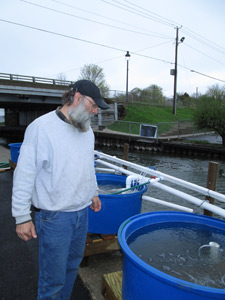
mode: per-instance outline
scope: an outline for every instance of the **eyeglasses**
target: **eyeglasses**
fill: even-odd
[[[93,108],[95,109],[98,108],[98,105],[94,103],[85,96],[83,94],[83,97],[87,100],[89,100],[87,101],[91,103]]]

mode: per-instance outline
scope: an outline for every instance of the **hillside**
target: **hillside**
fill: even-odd
[[[142,105],[130,105],[126,107],[126,115],[124,119],[122,120],[126,121],[139,122],[145,123],[156,124],[163,122],[176,122],[180,120],[192,120],[193,109],[187,108],[178,108],[175,116],[172,112],[172,108],[170,107],[157,107]]]
[[[112,130],[117,131],[128,133],[139,134],[140,128],[140,123],[142,123],[154,125],[158,125],[158,133],[162,135],[163,134],[177,134],[178,128],[178,121],[182,122],[182,129],[186,129],[191,130],[189,129],[193,127],[192,120],[193,109],[187,108],[181,108],[177,109],[176,115],[173,114],[171,107],[158,107],[142,105],[127,105],[125,108],[126,111],[124,119],[107,126],[107,128]],[[186,122],[183,120],[189,120]]]

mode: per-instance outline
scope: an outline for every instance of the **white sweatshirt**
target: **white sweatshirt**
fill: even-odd
[[[14,173],[13,184],[12,207],[12,214],[16,219],[17,224],[31,220],[31,203],[37,208],[53,211],[75,211],[83,209],[92,203],[92,199],[96,194],[96,180],[94,166],[94,135],[91,128],[86,132],[79,132],[76,128],[60,119],[54,110],[37,119],[28,126],[21,148],[17,166]]]

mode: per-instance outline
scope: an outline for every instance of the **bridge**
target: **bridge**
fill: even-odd
[[[5,126],[1,126],[0,131],[12,131],[16,129],[24,130],[25,127],[36,118],[54,109],[61,104],[61,99],[63,94],[73,82],[60,80],[29,76],[12,74],[0,73],[0,108],[5,109]]]
[[[21,106],[25,107],[34,104],[46,104],[48,105],[61,103],[61,99],[62,95],[68,88],[73,82],[71,81],[60,80],[38,77],[19,75],[0,73],[0,104],[2,108],[22,107]]]
[[[0,108],[4,109],[5,113],[5,125],[0,126],[0,135],[5,136],[14,134],[17,135],[20,131],[23,135],[25,129],[33,120],[42,115],[57,108],[61,103],[62,96],[73,82],[59,79],[54,79],[39,77],[20,75],[14,74],[0,73]],[[94,125],[103,125],[102,122],[101,110],[99,108],[99,115],[92,120]],[[107,111],[107,119],[111,121],[114,116],[114,109],[112,108]]]

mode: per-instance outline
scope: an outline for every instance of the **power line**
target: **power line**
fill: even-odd
[[[138,53],[129,51],[130,53],[130,54],[139,56],[152,59],[165,63],[170,64],[175,64],[172,62],[161,59],[152,57],[152,56],[140,54]]]
[[[221,52],[221,49],[223,54],[224,54],[225,48],[217,44],[202,36],[189,29],[184,29],[183,32],[191,36],[195,39],[203,44],[204,44],[209,47],[213,48],[213,49]],[[150,13],[155,15],[161,18],[170,22],[174,23],[176,23],[165,18],[146,9],[131,2],[127,0],[122,0],[124,1],[128,3],[129,3],[134,6],[142,9],[142,10],[150,12]],[[113,0],[111,0],[117,2],[119,1]]]
[[[75,37],[67,35],[60,33],[55,32],[40,28],[19,23],[14,22],[12,21],[1,19],[0,20],[0,21],[11,24],[39,31],[43,32],[48,33],[66,38],[67,38],[84,42],[98,46],[104,47],[110,49],[122,52],[126,52],[126,50],[114,47],[99,43],[90,41]],[[162,59],[151,57],[152,56],[143,55],[133,52],[130,51],[131,54],[135,54],[141,56],[155,60],[172,64],[171,62],[166,61]]]
[[[147,11],[145,9],[144,12],[141,11],[133,8],[129,6],[115,0],[111,0],[123,6],[125,7],[122,7],[118,5],[111,3],[105,0],[102,0],[102,1],[115,7],[117,7],[121,9],[126,11],[127,12],[134,13],[132,14],[138,15],[145,18],[150,19],[157,22],[162,24],[165,25],[172,26],[174,27],[175,25],[168,22],[164,20],[162,20],[153,16],[152,16],[145,12]],[[128,8],[130,9],[127,9]]]
[[[162,43],[148,47],[140,50],[135,51],[135,53],[141,52],[149,49],[157,47],[163,45],[170,43],[171,43],[171,41],[167,42],[169,41]]]
[[[106,62],[114,60],[119,58],[124,57],[124,55],[121,55],[111,58],[96,62],[94,64],[98,65]],[[165,42],[160,44],[159,44],[145,48],[140,50],[136,50],[135,53],[141,52],[149,49],[152,48],[163,45],[164,44],[166,44],[170,42]],[[80,67],[79,68],[75,68],[65,71],[60,72],[62,73],[66,73],[74,71],[80,69]],[[57,74],[50,75],[53,76],[58,74],[60,73],[55,73]]]
[[[160,16],[160,15],[148,10],[147,10],[144,8],[131,2],[127,0],[123,0],[126,2],[138,8],[139,8],[145,12],[147,11],[149,13],[154,16],[156,16],[156,20],[159,19],[164,20],[165,24],[168,24],[170,26],[177,26],[177,23],[176,25],[174,24],[175,22],[168,19],[164,17]],[[114,1],[116,0],[112,0]],[[117,0],[116,2],[118,2]]]
[[[90,22],[98,24],[109,27],[125,31],[134,33],[139,34],[150,36],[153,36],[161,38],[167,38],[167,37],[157,34],[152,34],[141,32],[136,31],[119,27],[117,26],[112,25],[97,21],[92,20],[87,18],[82,17],[69,13],[64,12],[48,7],[34,3],[24,0],[18,0],[27,4],[28,4],[45,9],[56,12],[60,14],[66,15],[72,17],[77,18]]]
[[[116,59],[120,58],[123,56],[121,55],[118,56],[113,58],[107,59],[94,63],[96,65],[106,62]],[[54,76],[58,74],[62,73],[66,73],[78,70],[79,69],[80,69],[80,67],[78,68],[74,68],[69,70],[60,72],[60,73],[56,73],[52,75],[49,75],[51,76],[49,77]]]
[[[132,13],[146,18],[151,19],[156,22],[161,23],[165,25],[171,26],[175,26],[174,23],[176,23],[165,18],[150,11],[127,0],[123,0],[126,2],[134,6],[139,8],[144,11],[144,12],[137,10],[141,13],[140,14],[136,12],[133,8],[124,4],[123,4],[116,0],[110,0],[122,5],[131,9],[132,10],[129,10],[125,8],[118,5],[113,4],[108,1],[104,0],[101,0],[106,3],[124,10]],[[197,41],[208,47],[213,49],[218,52],[225,54],[225,48],[205,38],[191,30],[187,28],[182,30],[184,33],[190,36]],[[151,16],[147,13],[145,12],[149,12],[149,13],[157,16],[159,17],[153,17]],[[170,23],[172,22],[173,24]]]
[[[206,54],[201,51],[198,50],[193,47],[192,47],[186,43],[183,45],[192,49],[197,52],[198,52],[207,57],[217,62],[217,63],[225,65],[225,64],[218,60]]]
[[[189,29],[187,29],[183,28],[182,30],[183,32],[191,37],[200,43],[201,43],[206,46],[218,52],[219,52],[224,55],[225,53],[225,48],[205,38]]]
[[[27,28],[38,31],[51,34],[58,36],[75,40],[91,44],[98,46],[104,47],[110,49],[123,52],[124,54],[126,51],[126,50],[110,46],[99,43],[94,42],[67,35],[59,33],[58,33],[44,29],[39,28],[23,24],[14,22],[8,20],[0,19],[0,21],[22,27]],[[145,55],[130,51],[131,54],[143,57],[148,58],[159,61],[165,63],[169,64],[173,64],[174,63],[165,60]],[[223,80],[210,76],[194,70],[192,70],[183,66],[179,65],[181,67],[189,70],[192,72],[194,72],[203,76],[205,76],[218,81],[225,82],[225,80]]]
[[[88,43],[107,48],[119,51],[121,51],[125,52],[127,50],[117,48],[115,47],[110,46],[95,42],[90,41],[75,37],[67,35],[60,33],[55,32],[40,28],[19,23],[14,22],[12,21],[1,19],[0,20],[1,21],[7,23],[8,23],[19,26],[43,32],[48,33],[59,36],[72,39],[74,40],[78,40],[79,41]]]
[[[225,48],[224,48],[217,44],[209,40],[189,29],[182,26],[182,31],[186,34],[190,36],[197,41],[208,47],[210,47],[215,50],[224,53]],[[143,30],[143,31],[150,32],[154,34],[156,34],[160,37],[170,38],[168,36],[159,34],[155,32],[149,31],[143,28],[138,27],[131,24],[126,23],[119,20],[118,20],[98,14],[79,8],[72,5],[67,4],[60,1],[54,0],[49,0],[51,1],[72,8],[89,13],[90,14],[95,15],[99,17],[114,21],[114,22],[119,23],[126,25]],[[144,13],[148,12],[150,14],[157,17],[159,19],[155,19],[153,20],[157,22],[160,18],[161,22],[163,20],[168,23],[166,24],[170,26],[176,26],[173,24],[179,24],[169,19],[168,19],[145,8],[135,4],[130,1],[126,0],[122,0],[128,3],[133,6],[138,8],[144,11]],[[115,0],[111,0],[120,4],[122,4],[121,3]],[[106,2],[108,1],[102,1],[108,4],[113,5],[113,4]],[[136,9],[135,11],[132,11],[132,13],[136,13]],[[123,9],[121,7],[117,6],[121,9]]]
[[[198,74],[212,79],[222,82],[225,82],[225,80],[223,80],[210,76],[200,72],[194,70],[190,70],[190,71]]]
[[[114,22],[129,26],[134,28],[141,29],[143,31],[159,35],[159,36],[167,38],[172,38],[165,35],[159,34],[155,32],[145,29],[147,28],[143,28],[136,26],[132,25],[134,24],[129,24],[125,22],[123,22],[117,19],[114,19],[108,16],[107,17],[100,14],[94,13],[87,10],[82,9],[74,6],[72,5],[67,4],[60,1],[54,0],[49,0],[55,3],[61,4],[62,5],[68,7],[85,12],[89,14],[97,16],[105,19],[110,20]]]

